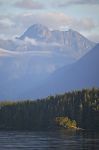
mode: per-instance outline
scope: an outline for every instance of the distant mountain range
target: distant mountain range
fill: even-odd
[[[24,40],[27,38],[32,39],[36,42],[34,42],[34,47],[31,48],[35,49],[39,49],[39,45],[41,49],[42,50],[46,49],[48,50],[52,50],[57,52],[61,52],[74,58],[80,58],[78,57],[82,56],[96,44],[91,41],[90,41],[86,38],[77,32],[71,29],[67,30],[69,31],[64,31],[54,30],[52,31],[47,28],[47,27],[40,24],[34,24],[34,25],[27,29],[22,36],[21,36],[17,39]]]
[[[35,98],[41,96],[45,96],[49,94],[53,94],[59,92],[64,92],[65,90],[69,90],[86,86],[97,86],[98,82],[94,73],[98,70],[96,66],[98,65],[98,54],[93,54],[93,57],[89,59],[89,57],[85,59],[85,63],[81,63],[83,59],[93,51],[96,51],[94,47],[95,47],[96,43],[92,42],[83,36],[79,33],[70,29],[71,30],[65,31],[59,31],[57,30],[51,31],[46,27],[42,25],[38,24],[34,24],[34,25],[30,27],[19,37],[13,40],[5,40],[1,39],[0,42],[0,100],[9,99],[13,99],[30,98],[34,97]],[[92,73],[90,74],[94,76],[88,80],[80,80],[83,79],[82,74],[87,77],[88,73]],[[42,86],[42,93],[36,91]],[[94,80],[96,81],[92,84],[87,84],[93,81]],[[75,82],[79,80],[76,84],[78,86],[75,86]],[[95,58],[95,62],[91,63]],[[84,86],[81,85],[82,81]],[[81,72],[84,70],[84,73]]]
[[[47,28],[47,27],[40,24],[34,24],[25,31],[23,35],[13,40],[0,40],[0,48],[7,49],[7,50],[20,51],[35,51],[33,50],[39,51],[37,50],[46,51],[51,51],[54,53],[58,53],[63,55],[67,55],[65,56],[74,60],[76,60],[78,59],[88,52],[95,44],[95,43],[89,40],[83,36],[79,33],[71,29],[67,30],[69,31],[64,31],[54,30],[52,31]]]

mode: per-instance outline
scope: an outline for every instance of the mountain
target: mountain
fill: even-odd
[[[19,95],[25,91],[26,91],[32,88],[36,88],[41,82],[43,80],[47,78],[48,76],[60,62],[59,63],[57,58],[56,62],[53,61],[55,61],[54,57],[47,56],[45,53],[45,55],[33,53],[28,54],[28,53],[21,54],[17,53],[13,53],[12,51],[0,50],[0,99],[16,99],[20,97]],[[54,62],[54,66],[53,64]]]
[[[34,95],[34,98],[43,97],[50,95],[66,92],[65,91],[75,90],[78,89],[95,87],[99,87],[99,44],[97,44],[92,50],[75,63],[67,67],[67,66],[60,69],[59,69],[52,74],[44,84],[33,92],[34,91],[29,92],[29,95],[32,95],[32,98]]]
[[[35,45],[34,49],[38,49],[38,45],[41,45],[40,49],[52,49],[54,51],[61,52],[72,57],[77,59],[78,58],[82,56],[90,50],[95,44],[95,43],[90,41],[79,33],[78,32],[71,29],[67,30],[69,31],[64,31],[54,30],[52,31],[47,28],[47,27],[40,24],[34,24],[25,31],[23,35],[18,38],[18,39],[23,40],[27,38],[32,39],[36,41],[36,47]]]
[[[54,31],[49,30],[46,26],[39,24],[35,24],[31,26],[30,26],[21,36],[13,40],[4,40],[0,39],[0,48],[1,48],[14,51],[20,51],[37,51],[39,50],[44,51],[48,50],[51,51],[56,54],[63,55],[64,55],[69,58],[73,61],[75,61],[77,60],[85,54],[92,48],[95,46],[95,43],[89,40],[79,33],[78,32],[71,29],[67,30],[69,31],[52,30]]]
[[[33,51],[29,53],[30,52],[24,52],[11,51],[3,49],[0,49],[0,100],[9,99],[20,99],[20,93],[25,93],[23,92],[27,91],[32,88],[34,89],[38,86],[54,71],[65,64],[67,61],[66,56],[63,60],[59,55],[53,56],[52,53],[45,51],[47,52],[41,51]]]
[[[36,24],[27,29],[27,30],[23,35],[16,39],[12,40],[0,40],[0,99],[18,99],[31,97],[36,95],[37,97],[37,91],[35,91],[45,80],[47,78],[56,70],[57,70],[62,67],[74,63],[91,49],[95,44],[87,39],[83,36],[77,32],[70,29],[71,30],[65,31],[59,31],[57,30],[51,31],[46,27],[42,25]],[[54,78],[55,74],[51,75],[54,77],[51,79],[56,81],[57,77]],[[64,77],[65,76],[60,75],[60,80],[62,79],[63,81]],[[31,89],[36,92],[31,92]],[[63,71],[58,71],[61,72],[57,74],[59,74]],[[54,84],[53,87],[54,89]],[[57,87],[56,90],[57,92]],[[45,94],[46,95],[47,91]]]
[[[38,40],[44,40],[45,39],[46,41],[46,37],[47,39],[50,34],[50,32],[48,28],[47,27],[40,24],[35,24],[31,26],[25,31],[27,32],[23,32],[25,33],[20,37],[18,38],[22,40],[26,38],[24,37],[32,38]]]

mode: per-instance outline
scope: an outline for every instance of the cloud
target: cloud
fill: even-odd
[[[92,30],[95,26],[94,20],[93,20],[90,18],[84,18],[78,19],[74,17],[66,15],[67,14],[61,13],[42,13],[38,14],[37,12],[37,14],[33,13],[26,13],[20,16],[18,16],[18,20],[23,23],[26,27],[26,28],[33,24],[38,23],[46,25],[48,28],[52,29],[56,29],[60,30],[62,28],[70,28],[75,29],[80,31],[85,30]]]
[[[7,50],[0,48],[0,56],[12,56],[16,54],[12,51]]]
[[[88,40],[89,39],[97,43],[99,43],[99,35],[97,34],[92,34],[88,36]]]
[[[25,28],[21,21],[19,23],[18,19],[18,15],[16,15],[16,16],[12,14],[13,15],[6,14],[8,15],[4,14],[0,14],[0,38],[7,39],[11,38],[9,39],[11,39],[16,36],[16,35],[21,33],[24,32]]]
[[[74,20],[72,25],[71,23],[71,28],[73,24],[74,29],[79,30],[83,31],[81,30],[85,31],[89,31],[93,29],[93,27],[94,29],[96,25],[95,25],[94,21],[90,18],[83,18],[79,20]]]
[[[39,2],[31,0],[22,0],[20,1],[15,3],[15,6],[20,8],[27,9],[40,9],[44,8],[44,5]]]
[[[32,25],[36,23],[38,24],[42,24],[48,27],[49,29],[54,30],[63,30],[71,28],[71,29],[76,30],[79,32],[85,31],[83,32],[94,30],[96,26],[96,22],[94,21],[95,20],[86,16],[86,17],[87,18],[83,17],[79,19],[75,17],[69,16],[71,15],[67,15],[64,13],[59,13],[61,12],[56,13],[52,12],[48,13],[39,13],[27,12],[20,14],[19,14],[15,16],[11,15],[12,16],[3,16],[5,15],[0,16],[0,36],[2,35],[3,37],[3,34],[6,38],[8,35],[11,39],[14,36],[18,37],[23,34],[25,30],[26,30]],[[26,39],[26,41],[30,42],[33,45],[37,44],[36,41],[30,41],[30,39]],[[97,27],[99,24],[99,22],[98,24]]]
[[[80,4],[91,4],[89,5],[94,4],[92,5],[96,4],[99,4],[99,1],[97,0],[71,0],[75,2],[73,3]]]
[[[25,43],[30,43],[32,45],[37,45],[37,43],[35,39],[33,39],[26,37],[24,40]]]
[[[0,28],[2,26],[6,27],[10,27],[14,25],[14,21],[13,23],[9,18],[0,18]]]
[[[18,56],[27,56],[25,57],[32,56],[44,56],[51,57],[52,56],[52,52],[49,50],[44,50],[40,51],[42,50],[34,51],[35,50],[31,51],[13,51],[0,48],[0,56],[15,56],[13,57]]]
[[[34,23],[42,24],[46,25],[48,27],[54,29],[52,28],[56,29],[59,28],[60,25],[64,25],[68,24],[67,25],[71,23],[72,21],[72,17],[68,16],[63,13],[24,13],[24,14],[17,16],[17,18],[15,19],[19,20],[19,22],[23,24],[25,27],[29,27],[31,25],[36,24]]]
[[[13,31],[14,28],[15,30],[15,23],[17,22],[15,22],[10,18],[9,17],[4,15],[0,15],[0,37],[8,38],[7,37],[8,35],[8,37],[14,34]]]
[[[62,0],[61,2],[59,1],[56,2],[56,5],[60,7],[65,7],[71,5],[85,5],[86,4],[91,5],[95,5],[99,4],[99,0]]]

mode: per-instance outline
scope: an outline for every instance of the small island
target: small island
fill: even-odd
[[[72,128],[73,129],[77,129],[77,124],[75,120],[72,120],[67,117],[56,117],[55,122],[57,127],[68,129]]]

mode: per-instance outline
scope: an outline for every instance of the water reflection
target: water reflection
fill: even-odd
[[[59,130],[61,131],[56,131],[36,132],[5,132],[1,131],[0,134],[0,149],[3,150],[19,150],[17,149],[24,150],[99,150],[99,134],[95,132],[91,132],[68,130]]]

